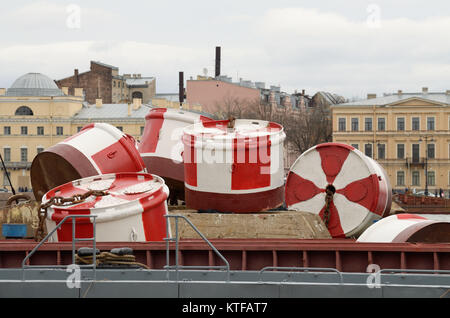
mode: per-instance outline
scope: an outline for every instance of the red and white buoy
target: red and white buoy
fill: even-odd
[[[385,242],[400,243],[409,242],[413,243],[417,242],[428,243],[450,243],[450,222],[435,220],[414,214],[396,214],[384,218],[378,221],[365,230],[357,240],[357,242]]]
[[[289,209],[319,214],[326,224],[332,237],[350,237],[357,236],[376,220],[389,213],[392,200],[392,193],[390,183],[385,171],[378,163],[355,148],[346,144],[338,143],[323,143],[315,146],[306,151],[294,162],[287,177],[285,193],[286,204]]]
[[[281,125],[267,121],[257,120],[234,119],[229,120],[198,123],[185,128],[183,137],[184,151],[185,191],[187,207],[199,210],[213,210],[221,212],[231,212],[242,213],[263,211],[279,207],[283,202],[284,177],[283,156],[283,145],[285,134]]]
[[[181,139],[183,132],[183,128],[198,122],[213,121],[210,118],[189,110],[166,108],[154,108],[149,111],[145,118],[146,122],[143,134],[138,149],[149,172],[155,174],[164,178],[171,192],[171,196],[174,195],[178,198],[184,199],[184,168],[182,160],[183,145]]]
[[[40,153],[33,160],[30,171],[31,181],[35,198],[40,201],[44,193],[57,186],[76,179],[102,174],[122,172],[140,172],[145,171],[145,165],[138,151],[135,139],[131,136],[124,133],[112,125],[104,123],[92,123],[82,128],[80,132],[62,141]]]
[[[96,215],[96,238],[97,242],[114,241],[161,241],[166,235],[166,220],[165,216],[168,212],[166,200],[170,192],[161,177],[145,173],[116,173],[89,177],[73,181],[57,187],[46,193],[41,200],[43,204],[56,196],[66,198],[84,194],[91,190],[106,191],[108,195],[100,196],[90,196],[81,203],[66,205],[53,205],[48,208],[46,222],[48,233],[53,229],[66,215],[77,214]],[[76,229],[76,238],[93,238],[93,220],[89,218],[82,218],[75,221]],[[72,241],[72,220],[68,219],[52,237],[53,241]]]

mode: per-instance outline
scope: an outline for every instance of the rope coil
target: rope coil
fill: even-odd
[[[137,262],[134,255],[118,255],[113,253],[107,252],[102,252],[96,256],[96,266],[101,265],[136,265],[143,268],[150,269],[147,265]],[[77,253],[76,258],[76,264],[84,264],[89,265],[93,263],[93,255],[85,256],[79,256]]]

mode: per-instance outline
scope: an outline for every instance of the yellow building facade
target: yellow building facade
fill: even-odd
[[[405,93],[401,91],[380,97],[370,94],[365,100],[332,106],[333,141],[345,143],[353,146],[374,159],[384,167],[388,174],[393,189],[403,191],[407,189],[416,192],[428,190],[432,194],[441,189],[447,194],[450,188],[450,91],[442,93],[430,93],[427,88],[423,88],[421,93]]]
[[[135,100],[133,104],[104,104],[99,99],[95,105],[89,105],[85,101],[82,89],[75,89],[75,95],[68,95],[66,88],[59,89],[53,80],[41,73],[28,73],[18,78],[9,89],[0,89],[0,151],[12,184],[16,191],[20,188],[31,189],[30,170],[32,160],[38,153],[76,133],[84,126],[93,122],[105,122],[113,125],[130,135],[139,140],[144,129],[145,123],[145,116],[149,109],[146,105],[141,105],[140,100]],[[2,165],[0,180],[0,187],[11,191],[6,173]]]

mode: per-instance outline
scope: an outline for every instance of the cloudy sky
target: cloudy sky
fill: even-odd
[[[178,71],[184,71],[186,80],[204,72],[205,67],[210,75],[214,75],[214,58],[216,45],[222,47],[222,74],[246,80],[262,81],[268,85],[280,85],[282,90],[290,93],[304,88],[310,95],[322,89],[351,98],[362,98],[368,93],[390,93],[401,89],[405,92],[418,92],[425,85],[431,92],[450,90],[450,1],[369,1],[235,0],[95,1],[74,0],[66,1],[0,1],[0,27],[2,31],[0,45],[0,87],[9,87],[16,78],[27,72],[40,72],[57,79],[72,75],[75,67],[81,72],[89,70],[89,60],[97,60],[120,67],[120,73],[140,73],[144,76],[155,76],[157,80],[157,93],[178,92]]]

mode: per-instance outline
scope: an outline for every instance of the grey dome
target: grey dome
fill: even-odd
[[[39,73],[28,73],[15,80],[11,87],[7,90],[6,95],[9,96],[62,96],[65,94],[58,87],[54,81],[46,75]]]

